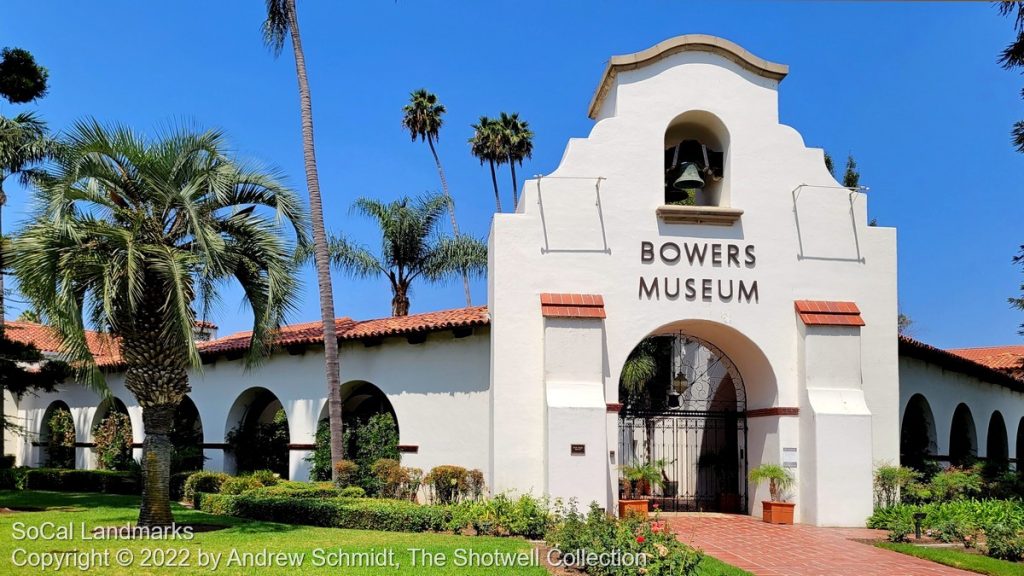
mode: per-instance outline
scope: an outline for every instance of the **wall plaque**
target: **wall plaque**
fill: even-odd
[[[571,444],[570,451],[571,456],[585,456],[585,444]]]

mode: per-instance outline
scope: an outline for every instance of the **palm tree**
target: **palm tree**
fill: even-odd
[[[410,93],[410,103],[403,108],[404,115],[402,122],[404,128],[409,131],[413,141],[418,138],[427,142],[435,162],[441,183],[443,194],[447,202],[454,237],[458,238],[460,234],[455,213],[454,204],[449,193],[446,176],[435,147],[434,142],[439,137],[439,130],[443,124],[443,116],[446,111],[445,107],[437,101],[437,96],[423,89]],[[467,307],[472,306],[471,292],[468,272],[463,271],[462,275]]]
[[[447,208],[448,200],[440,195],[429,195],[414,201],[407,197],[388,203],[368,198],[358,198],[352,209],[375,220],[381,231],[382,243],[379,257],[365,248],[343,238],[333,239],[331,245],[332,262],[355,277],[387,276],[391,284],[393,294],[392,311],[393,316],[406,316],[409,312],[409,291],[413,281],[420,278],[430,282],[443,281],[459,273],[481,275],[487,266],[487,245],[480,240],[469,236],[448,237],[436,233],[437,223]]]
[[[502,142],[506,159],[510,167],[513,190],[513,209],[518,203],[518,186],[515,167],[517,162],[521,167],[524,160],[532,158],[533,140],[534,133],[529,129],[527,121],[519,119],[518,113],[508,114],[501,112],[499,122],[501,128]]]
[[[502,212],[498,185],[496,177],[496,166],[507,161],[507,154],[504,153],[501,141],[501,127],[499,122],[482,115],[477,124],[473,124],[474,134],[469,140],[472,155],[479,159],[481,166],[485,161],[489,163],[496,203],[496,212]]]
[[[330,256],[324,218],[315,152],[311,98],[300,34],[295,0],[266,0],[267,17],[263,25],[264,42],[279,56],[284,46],[287,36],[291,39],[300,99],[300,109],[306,181],[308,191],[313,238],[313,249],[319,295],[321,318],[323,326],[325,369],[328,392],[329,419],[331,435],[330,442],[332,462],[337,463],[344,459],[340,370],[340,362],[336,330],[332,283],[330,273]],[[337,472],[332,465],[332,477],[337,478]]]
[[[232,278],[238,281],[254,314],[248,362],[256,362],[269,350],[274,332],[293,305],[294,282],[293,245],[285,237],[283,227],[290,224],[299,243],[306,243],[305,212],[294,193],[282,185],[275,174],[242,164],[227,156],[225,139],[217,130],[200,133],[182,130],[152,141],[124,127],[104,127],[94,121],[76,123],[50,167],[32,178],[37,192],[34,217],[12,242],[10,260],[24,295],[60,334],[64,354],[83,383],[103,391],[103,380],[86,342],[86,324],[109,335],[117,344],[125,370],[124,383],[143,409],[143,488],[139,526],[164,526],[173,522],[169,500],[169,480],[172,446],[169,436],[177,406],[190,389],[188,370],[202,368],[192,332],[199,308],[204,318],[219,285]]]

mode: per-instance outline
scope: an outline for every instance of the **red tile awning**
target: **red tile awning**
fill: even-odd
[[[794,302],[796,310],[804,324],[810,326],[864,326],[865,324],[858,307],[855,302],[798,300]]]
[[[544,317],[579,318],[603,319],[607,317],[604,307],[604,301],[602,295],[586,294],[558,293],[543,293],[540,296],[542,313]]]

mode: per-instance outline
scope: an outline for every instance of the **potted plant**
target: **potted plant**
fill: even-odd
[[[768,523],[779,524],[792,524],[795,504],[784,501],[784,492],[793,485],[794,479],[789,470],[776,464],[764,464],[755,468],[749,472],[749,481],[758,484],[768,481],[770,501],[763,501],[763,520]]]
[[[625,517],[632,514],[647,517],[649,501],[641,497],[650,495],[652,486],[663,486],[663,479],[662,470],[666,464],[665,460],[659,459],[643,464],[621,466],[624,482],[624,498],[619,499],[619,517]]]

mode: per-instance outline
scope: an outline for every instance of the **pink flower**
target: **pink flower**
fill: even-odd
[[[660,505],[658,503],[654,503],[653,505],[653,509],[655,510],[659,510],[660,509]]]

